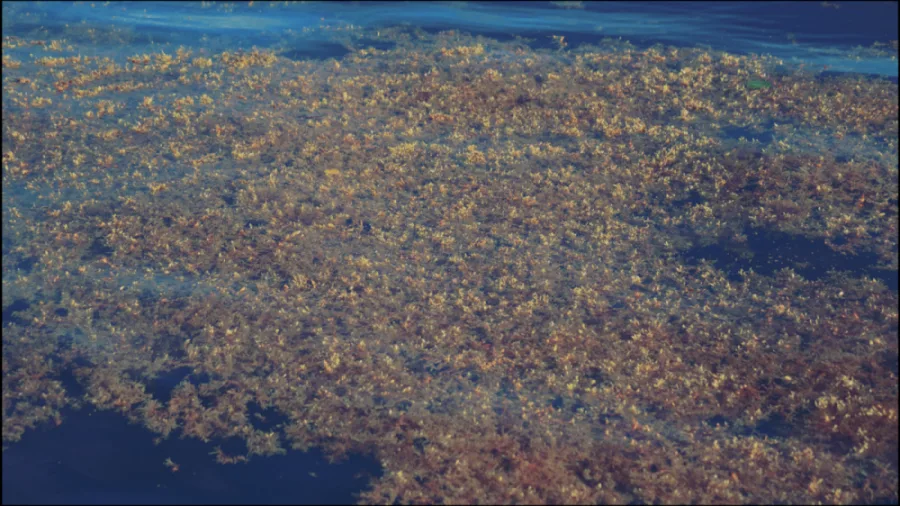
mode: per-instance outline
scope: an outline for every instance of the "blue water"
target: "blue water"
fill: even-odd
[[[22,35],[37,28],[50,33],[67,25],[72,26],[130,29],[137,36],[132,46],[96,47],[93,52],[104,55],[144,49],[144,45],[201,48],[215,51],[234,46],[274,47],[288,33],[300,33],[298,44],[314,50],[336,40],[333,32],[318,30],[324,26],[350,26],[373,29],[401,24],[431,30],[458,30],[503,39],[519,36],[537,39],[536,43],[551,46],[550,35],[564,36],[572,48],[581,43],[596,43],[604,37],[623,38],[641,48],[659,43],[684,47],[704,47],[740,54],[770,54],[789,62],[837,72],[855,72],[897,77],[898,63],[895,56],[874,54],[866,49],[875,44],[887,44],[897,39],[896,2],[720,2],[584,2],[580,8],[565,8],[546,2],[444,2],[432,3],[354,2],[314,3],[287,6],[262,2],[249,6],[243,2],[203,7],[196,3],[154,2],[120,2],[105,7],[102,2],[55,3],[27,3],[4,20],[3,35]],[[91,47],[78,46],[81,54],[91,54]]]
[[[570,50],[582,44],[598,44],[606,37],[626,40],[640,48],[661,44],[682,47],[703,47],[739,54],[768,54],[783,60],[785,64],[825,75],[855,73],[898,79],[896,2],[586,2],[577,8],[544,2],[344,3],[316,3],[289,5],[245,2],[208,7],[195,3],[151,2],[109,2],[43,3],[3,3],[3,37],[54,38],[64,32],[71,41],[80,34],[76,49],[59,55],[107,56],[119,62],[144,51],[173,51],[180,46],[211,54],[233,49],[271,48],[296,59],[338,59],[347,53],[337,27],[379,28],[403,25],[428,31],[457,30],[503,41],[525,36],[533,49],[556,48],[553,36],[563,36]],[[209,447],[197,441],[171,438],[155,446],[151,434],[112,414],[85,410],[68,412],[63,426],[34,430],[3,453],[3,503],[96,503],[347,503],[379,471],[378,463],[361,456],[333,466],[319,452],[253,459],[249,464],[218,466],[208,457]],[[110,286],[131,282],[154,297],[170,297],[185,293],[212,293],[203,279],[141,278],[138,271],[120,275]],[[122,33],[122,43],[92,42],[91,31]],[[4,55],[19,57],[35,50],[29,47],[4,49]],[[173,472],[158,464],[170,457],[182,470]],[[161,379],[163,391],[184,379]],[[87,341],[88,337],[74,332],[70,339]],[[101,338],[97,353],[112,342]]]

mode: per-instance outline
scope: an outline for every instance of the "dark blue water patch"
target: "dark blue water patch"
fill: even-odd
[[[73,350],[74,349],[87,341],[87,337],[84,331],[80,328],[76,327],[72,327],[64,332],[57,338],[56,347],[57,353]]]
[[[763,147],[771,143],[774,138],[774,131],[770,129],[761,129],[757,127],[745,127],[730,125],[722,128],[722,133],[721,137],[726,140],[738,140],[742,138],[752,142],[758,142]]]
[[[774,413],[763,419],[757,422],[752,428],[752,433],[762,437],[774,438],[786,438],[795,435],[796,428],[793,423],[786,420],[784,416],[778,413]]]
[[[604,425],[621,422],[625,419],[622,415],[613,411],[608,412],[599,414],[597,421],[599,424]]]
[[[353,455],[341,463],[331,464],[322,452],[315,449],[308,452],[290,451],[285,455],[253,459],[246,464],[222,465],[215,462],[214,449],[217,445],[224,451],[246,451],[242,444],[219,441],[206,443],[193,439],[168,438],[155,445],[153,433],[127,422],[122,416],[109,412],[66,410],[63,425],[52,429],[43,428],[30,432],[4,452],[2,463],[2,503],[133,504],[163,503],[168,504],[206,503],[235,504],[347,504],[355,502],[371,478],[383,474],[380,465],[371,456]],[[166,465],[167,459],[178,467],[177,471]]]
[[[579,399],[575,399],[571,405],[570,410],[572,414],[577,414],[583,412],[584,409],[589,407]]]
[[[775,18],[786,24],[799,35],[820,36],[841,44],[870,46],[875,43],[895,40],[897,36],[897,2],[833,2],[829,5],[825,2],[791,2],[779,5],[779,15]],[[754,10],[752,18],[757,23],[765,23],[765,19],[760,15],[765,11]],[[741,6],[739,1],[734,3],[750,10],[750,5]]]
[[[869,275],[876,279],[877,279],[884,283],[892,291],[896,293],[898,292],[898,284],[900,284],[900,277],[897,270],[883,269],[873,269],[875,268],[869,270]]]
[[[32,271],[34,267],[39,261],[38,257],[34,256],[28,256],[21,259],[17,261],[15,265],[16,269],[23,271],[24,275],[29,275]]]
[[[176,368],[159,374],[148,380],[144,380],[146,391],[155,399],[163,403],[169,402],[173,389],[186,380],[195,386],[209,382],[209,377],[204,374],[193,375],[191,367],[185,367]]]
[[[372,229],[371,223],[367,221],[360,219],[347,218],[344,223],[347,228],[352,229],[356,229],[364,234],[369,234]]]
[[[396,42],[391,41],[366,38],[362,38],[355,41],[354,45],[359,48],[366,49],[372,48],[381,51],[389,51],[396,48]]]
[[[266,432],[279,429],[290,423],[290,419],[282,413],[273,408],[263,408],[255,402],[251,402],[247,404],[249,419],[254,428]]]
[[[29,325],[29,322],[14,313],[25,311],[29,309],[32,305],[25,299],[16,299],[11,303],[2,309],[2,326],[5,327],[11,324],[13,324],[24,327]]]
[[[709,200],[703,196],[700,192],[695,189],[689,189],[683,198],[672,201],[671,205],[677,208],[692,207],[703,204]],[[683,184],[677,182],[673,184],[673,189],[678,190],[674,186],[679,185],[683,186]]]
[[[880,354],[879,361],[880,365],[887,370],[892,372],[895,377],[900,373],[900,357],[896,350],[885,350]],[[897,330],[895,323],[893,330],[895,334]]]
[[[739,20],[742,29],[759,33],[793,33],[801,42],[807,39],[818,40],[824,39],[833,44],[870,46],[875,43],[893,40],[897,38],[897,2],[780,2],[775,9],[771,3],[756,4],[749,2],[723,2],[716,4],[705,2],[665,2],[650,1],[646,2],[584,2],[584,10],[606,13],[656,13],[660,18],[669,15],[689,15],[693,13],[702,13],[708,16],[721,16],[726,20]]]
[[[91,243],[89,247],[82,257],[82,260],[89,261],[105,257],[111,257],[116,250],[107,244],[106,240],[100,237],[96,237]]]
[[[565,405],[563,397],[559,395],[556,396],[556,397],[548,401],[548,405],[552,407],[557,410],[559,410],[563,409],[564,405]]]
[[[62,386],[67,396],[72,399],[81,399],[87,394],[86,390],[75,371],[83,369],[87,370],[92,367],[91,363],[83,357],[76,357],[64,368],[59,373],[57,379]]]
[[[343,44],[325,41],[308,41],[301,47],[297,47],[281,51],[278,55],[294,61],[321,60],[335,59],[339,60],[353,51]]]
[[[898,288],[898,271],[874,268],[878,263],[878,256],[871,252],[863,252],[853,255],[842,254],[828,247],[823,239],[805,237],[772,230],[748,228],[743,231],[747,237],[746,245],[737,245],[723,242],[693,247],[682,254],[688,265],[698,265],[701,260],[712,261],[716,267],[725,271],[730,281],[740,282],[744,278],[739,272],[752,270],[757,273],[769,276],[784,268],[791,268],[798,274],[811,281],[820,280],[831,271],[845,271],[857,276],[867,276],[880,280],[895,293]]]
[[[867,80],[875,81],[884,80],[895,85],[898,85],[898,76],[889,76],[878,74],[856,73],[828,70],[816,73],[816,81],[823,83],[828,83],[839,82],[842,80],[846,80],[849,78],[855,80],[861,78]],[[866,83],[869,84],[876,84],[874,83]]]
[[[716,415],[704,421],[711,427],[722,426],[724,427],[729,425],[730,420],[726,417],[722,415]]]

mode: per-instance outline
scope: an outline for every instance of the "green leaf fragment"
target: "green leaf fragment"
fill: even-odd
[[[756,90],[761,89],[767,89],[772,87],[771,83],[767,81],[758,79],[755,79],[747,81],[746,85],[748,89]]]

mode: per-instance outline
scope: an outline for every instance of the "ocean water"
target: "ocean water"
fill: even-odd
[[[206,503],[897,503],[897,263],[897,3],[878,2],[5,2],[3,8],[3,502],[83,504]]]

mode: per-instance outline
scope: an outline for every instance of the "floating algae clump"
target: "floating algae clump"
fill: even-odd
[[[292,59],[269,49],[199,48],[78,60],[49,41],[3,38],[2,130],[2,442],[12,453],[24,449],[29,433],[69,421],[68,407],[98,408],[140,424],[162,445],[177,437],[209,445],[209,459],[225,466],[313,448],[332,461],[372,456],[382,468],[357,496],[360,503],[897,503],[897,143],[897,85],[887,80],[829,79],[785,71],[778,90],[765,81],[776,59],[678,48],[637,50],[622,42],[565,52],[455,32],[411,34],[398,27],[338,33],[359,48],[340,59]],[[769,145],[736,141],[776,122]],[[718,265],[716,251],[749,254]],[[741,84],[771,88],[768,93],[739,93]],[[858,258],[865,267],[842,267],[844,255]],[[367,41],[394,42],[389,51]]]

